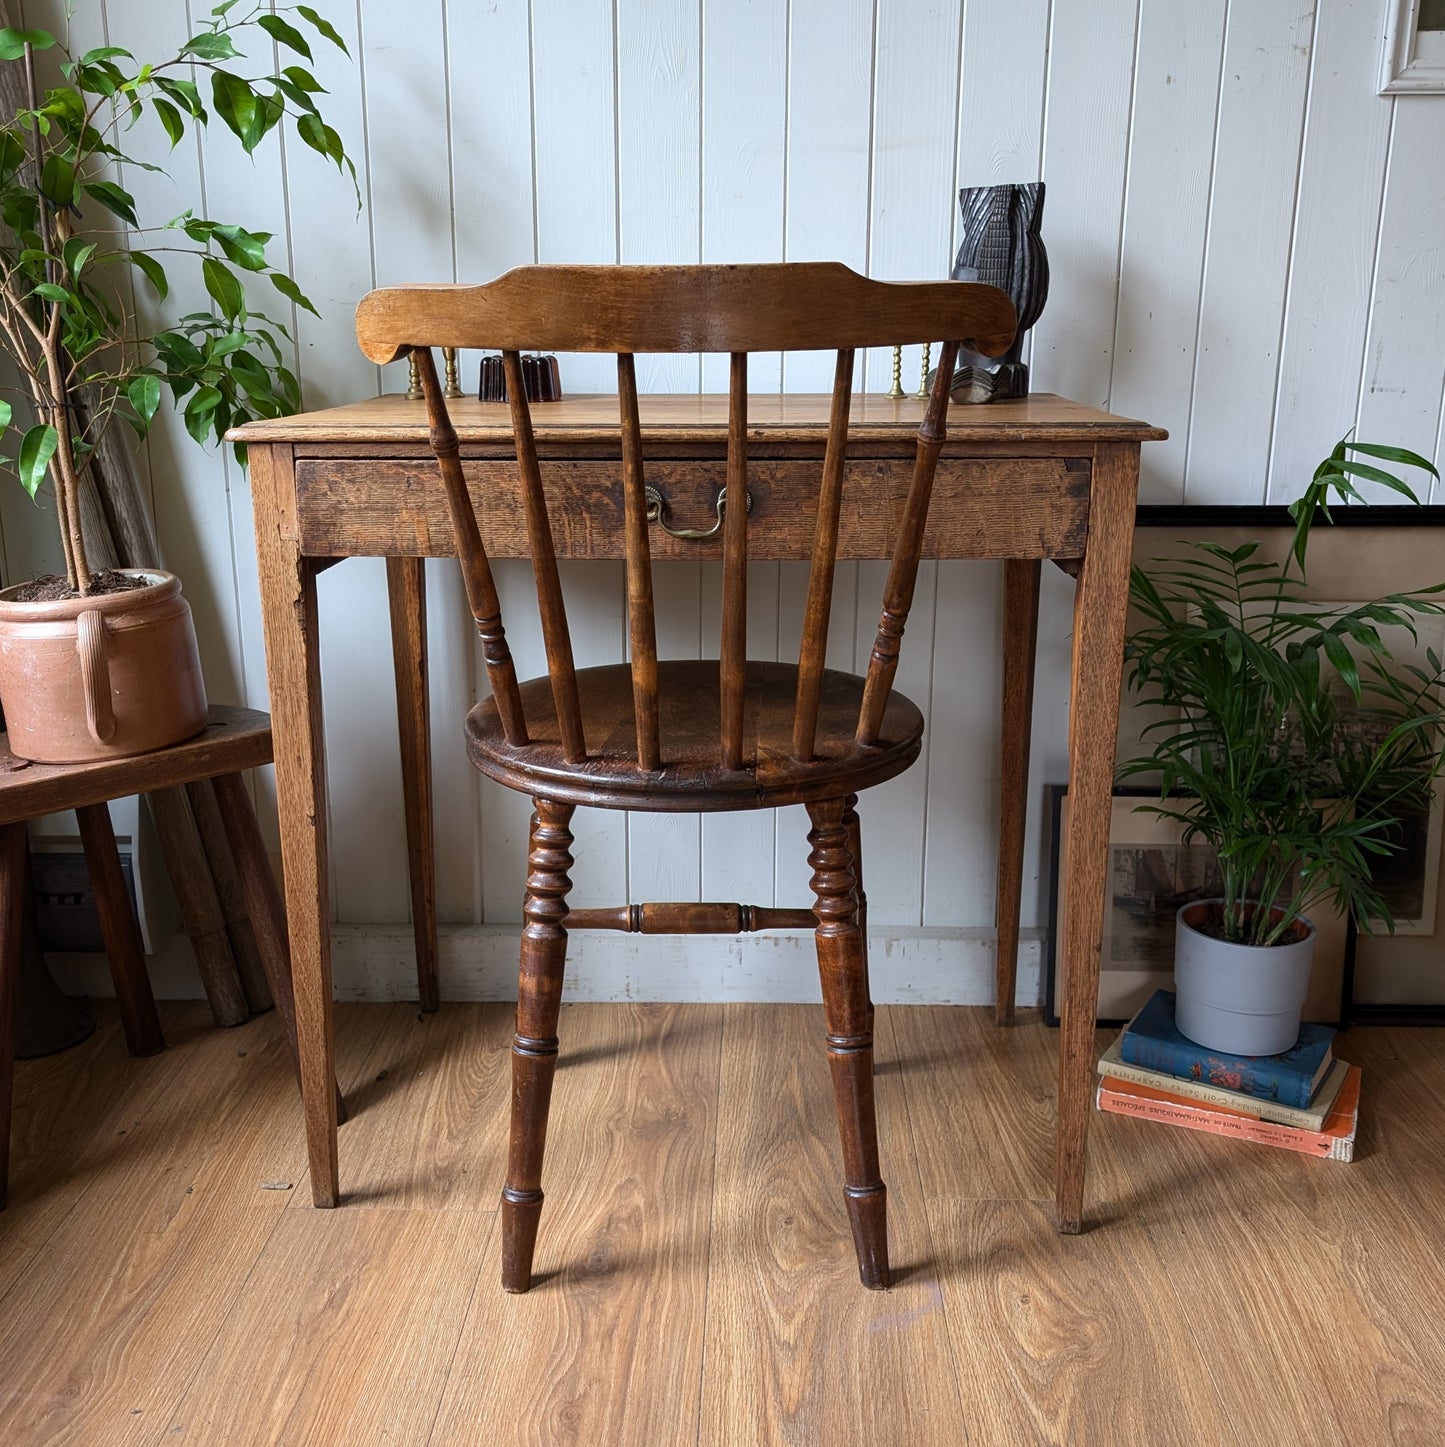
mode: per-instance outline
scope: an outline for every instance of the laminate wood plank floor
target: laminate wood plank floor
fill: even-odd
[[[578,1004],[564,1007],[535,1288],[523,1298],[501,1292],[496,1208],[505,1152],[509,1008],[497,1005],[337,1007],[338,1070],[354,1116],[341,1130],[343,1207],[327,1213],[310,1208],[299,1103],[273,1018],[217,1032],[200,1005],[163,1005],[167,1052],[132,1062],[109,1006],[93,1039],[65,1055],[18,1065],[11,1206],[0,1218],[0,1444],[290,1444],[898,1444],[1445,1443],[1445,1270],[1438,1247],[1445,1178],[1445,1031],[1354,1029],[1340,1051],[1366,1069],[1358,1159],[1345,1166],[1112,1116],[1093,1118],[1088,1231],[1067,1239],[1050,1225],[1055,1035],[1030,1011],[1007,1033],[983,1009],[879,1008],[876,1083],[896,1285],[880,1295],[860,1288],[846,1222],[819,1007]]]

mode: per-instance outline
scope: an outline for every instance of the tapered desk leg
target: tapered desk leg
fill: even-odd
[[[1069,742],[1069,808],[1061,1033],[1058,1089],[1057,1222],[1059,1231],[1072,1234],[1082,1229],[1088,1117],[1094,1068],[1095,1030],[1116,739],[1139,462],[1138,444],[1103,444],[1096,448],[1092,474],[1089,537],[1075,600]]]
[[[317,1207],[335,1206],[339,1198],[332,992],[326,782],[318,648],[316,576],[312,564],[301,555],[297,525],[293,455],[289,446],[257,444],[250,451],[260,583],[267,659],[288,930],[292,958],[298,1057],[305,1114],[313,1201]]]
[[[209,781],[235,865],[260,960],[299,1082],[300,1077],[292,971],[284,903],[276,883],[252,805],[240,773],[217,776]],[[346,1120],[345,1104],[337,1089],[337,1122]]]
[[[1001,795],[996,916],[997,947],[995,1021],[1000,1027],[1013,1025],[1021,900],[1041,568],[1040,560],[1007,560],[1005,564],[1001,741]]]
[[[432,776],[431,771],[424,559],[397,556],[386,561],[396,690],[419,999],[424,1013],[439,1009]]]

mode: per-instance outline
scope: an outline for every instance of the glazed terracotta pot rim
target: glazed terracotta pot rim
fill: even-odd
[[[163,602],[180,592],[180,578],[160,568],[116,568],[119,573],[148,578],[152,586],[142,589],[134,589],[70,599],[24,601],[10,596],[28,583],[15,584],[0,590],[0,620],[10,623],[72,621],[85,611],[97,611],[103,614],[123,613],[141,605]]]

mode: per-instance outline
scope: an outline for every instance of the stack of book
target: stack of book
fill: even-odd
[[[1099,1060],[1098,1109],[1275,1146],[1326,1159],[1352,1161],[1358,1114],[1361,1071],[1334,1056],[1332,1027],[1304,1023],[1296,1047],[1278,1056],[1233,1056],[1207,1050],[1184,1037],[1174,1024],[1174,992],[1159,990]]]

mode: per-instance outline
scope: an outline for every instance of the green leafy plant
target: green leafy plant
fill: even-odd
[[[117,45],[73,55],[59,37],[41,29],[0,28],[0,61],[25,64],[28,101],[0,131],[0,342],[18,368],[34,418],[6,462],[32,498],[48,476],[53,485],[68,582],[81,595],[94,587],[80,520],[80,483],[101,434],[119,417],[144,438],[169,390],[193,439],[219,441],[231,425],[254,418],[287,415],[301,406],[297,380],[285,364],[288,330],[283,323],[248,308],[243,275],[265,276],[283,301],[316,312],[293,279],[266,259],[270,234],[184,212],[155,226],[142,226],[133,196],[114,178],[128,167],[160,170],[122,150],[123,138],[138,124],[160,125],[174,148],[191,128],[219,119],[248,155],[277,127],[288,121],[299,139],[355,178],[355,169],[337,132],[325,122],[317,98],[325,93],[309,69],[313,39],[347,50],[341,35],[310,6],[278,7],[224,0],[174,54],[144,63]],[[212,307],[148,333],[119,275],[133,268],[157,300],[165,300],[173,266],[197,267]],[[33,53],[55,50],[63,83],[36,93]],[[241,46],[257,41],[267,63],[248,66]],[[0,439],[11,428],[14,406],[0,399]],[[270,68],[280,52],[293,63]]]
[[[1321,465],[1304,495],[1292,508],[1297,533],[1283,563],[1261,559],[1257,542],[1231,549],[1212,542],[1194,542],[1184,559],[1132,570],[1131,601],[1145,622],[1126,643],[1129,684],[1144,703],[1170,711],[1142,731],[1150,750],[1121,767],[1121,777],[1158,776],[1162,801],[1142,808],[1182,823],[1186,840],[1202,839],[1215,848],[1223,881],[1223,937],[1238,943],[1268,945],[1290,939],[1300,918],[1325,900],[1353,913],[1363,929],[1394,926],[1388,905],[1373,883],[1372,864],[1403,846],[1402,818],[1428,806],[1434,778],[1445,764],[1445,676],[1437,653],[1427,649],[1425,666],[1397,661],[1380,630],[1405,627],[1414,639],[1416,618],[1445,611],[1445,584],[1333,610],[1310,602],[1305,587],[1305,558],[1311,525],[1332,496],[1359,499],[1352,477],[1383,483],[1415,500],[1408,483],[1353,454],[1437,473],[1429,461],[1408,450],[1343,441]]]

